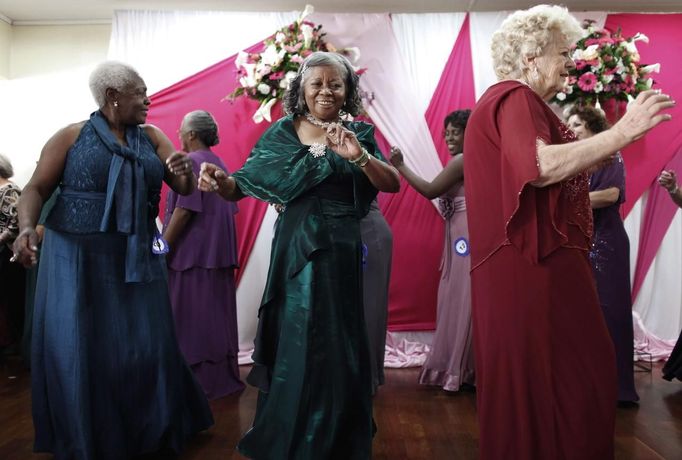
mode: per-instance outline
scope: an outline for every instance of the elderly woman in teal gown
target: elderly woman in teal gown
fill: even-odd
[[[212,164],[203,163],[199,183],[200,190],[214,190],[227,200],[237,200],[246,195],[286,207],[277,219],[267,282],[260,308],[253,367],[247,381],[260,389],[254,424],[239,443],[238,450],[248,457],[258,459],[370,459],[373,433],[370,362],[362,296],[362,253],[359,221],[366,215],[377,191],[396,192],[400,188],[396,170],[386,163],[374,140],[374,127],[365,123],[344,121],[339,117],[342,111],[355,116],[359,111],[358,78],[347,59],[335,53],[316,52],[305,60],[285,97],[284,105],[288,115],[275,122],[260,139],[242,168],[230,176]]]

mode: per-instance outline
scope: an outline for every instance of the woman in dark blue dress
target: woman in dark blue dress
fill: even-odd
[[[52,452],[56,459],[82,460],[125,459],[143,453],[169,449],[179,451],[187,437],[212,425],[213,420],[205,397],[182,357],[176,340],[169,301],[162,242],[155,225],[162,180],[183,195],[194,191],[196,180],[188,157],[175,151],[167,137],[155,127],[143,124],[150,104],[143,81],[134,69],[122,63],[104,62],[92,73],[89,84],[99,108],[87,121],[72,124],[56,133],[46,144],[37,167],[19,203],[20,233],[14,245],[15,259],[27,266],[36,263],[37,238],[35,226],[43,203],[57,186],[62,190],[46,220],[37,285],[33,323],[32,366],[32,397],[36,452]]]

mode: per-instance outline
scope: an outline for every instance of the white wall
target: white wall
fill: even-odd
[[[9,24],[2,20],[0,20],[0,81],[10,77],[10,54],[11,50],[12,28]]]
[[[3,134],[0,138],[0,151],[9,155],[15,170],[15,180],[21,187],[27,182],[34,168],[42,147],[52,134],[65,125],[85,119],[96,108],[89,91],[87,82],[89,74],[96,64],[107,57],[111,25],[16,26],[11,27],[11,38],[9,58],[9,80],[0,80],[0,124],[3,128]]]

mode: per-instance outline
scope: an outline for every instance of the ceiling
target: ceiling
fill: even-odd
[[[200,0],[196,1],[184,0],[0,0],[0,19],[16,25],[22,25],[46,23],[93,22],[111,21],[113,10],[137,9],[156,10],[218,10],[241,11],[285,11],[302,10],[306,2],[313,4],[319,12],[393,12],[490,11],[512,10],[527,7],[542,1],[502,0],[295,0],[222,0]],[[574,11],[584,10],[626,12],[667,12],[682,11],[682,0],[558,0]]]

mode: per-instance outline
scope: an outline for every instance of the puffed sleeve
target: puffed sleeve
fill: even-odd
[[[544,187],[537,187],[532,184],[539,176],[537,149],[538,140],[550,145],[557,139],[556,123],[545,104],[535,93],[524,87],[513,91],[501,102],[497,116],[497,124],[500,137],[500,165],[502,182],[501,191],[502,206],[506,224],[506,237],[530,262],[537,263],[567,241],[567,221],[563,208],[560,204],[562,184],[555,184]]]

